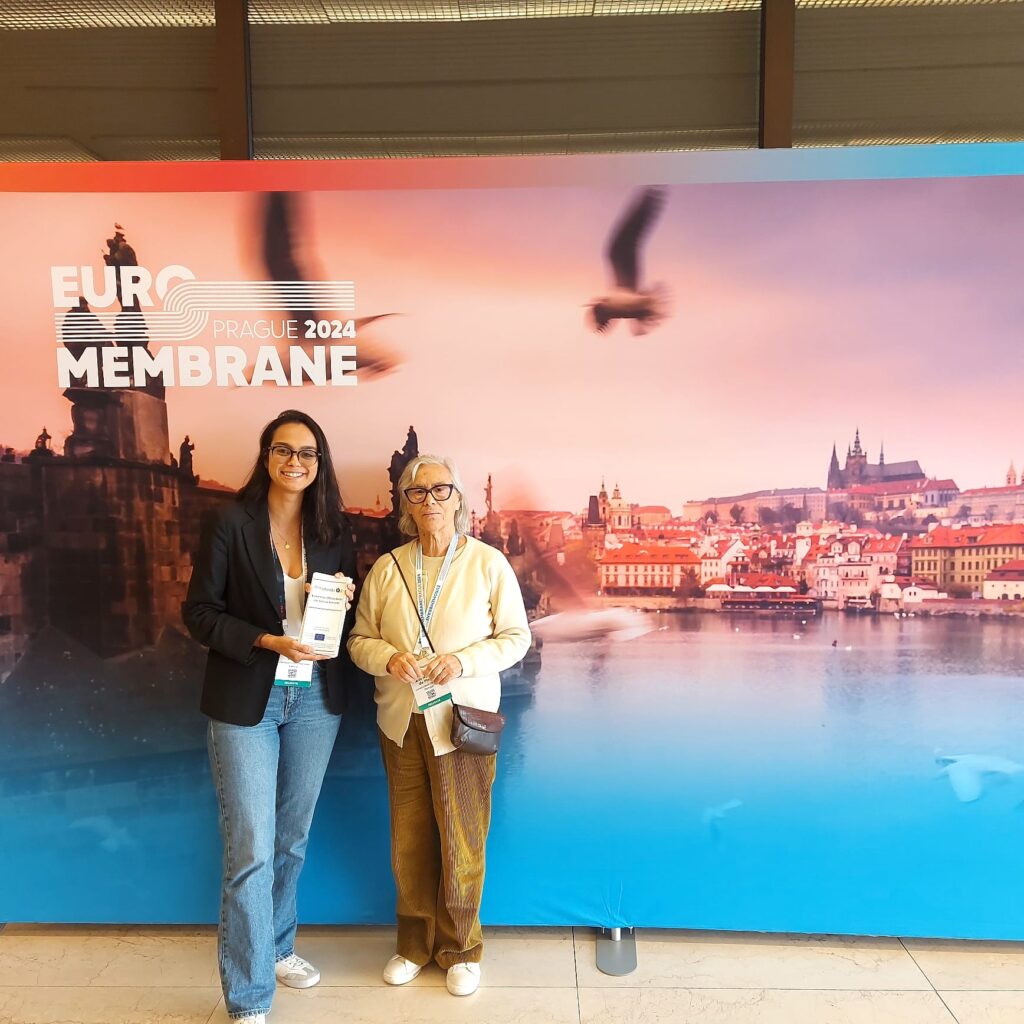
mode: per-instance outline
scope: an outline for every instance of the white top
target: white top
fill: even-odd
[[[286,621],[285,635],[295,638],[300,637],[305,599],[305,578],[301,575],[294,579],[285,573],[283,576],[284,580]]]
[[[520,661],[530,646],[530,633],[520,588],[511,565],[500,551],[468,536],[456,552],[428,631],[438,654],[455,654],[464,672],[450,684],[454,701],[465,706],[497,712],[500,701],[500,672]],[[420,629],[415,602],[415,540],[394,551],[413,596],[407,592],[390,553],[378,558],[364,584],[347,648],[355,664],[376,677],[377,722],[383,734],[401,747],[415,708],[412,686],[387,674],[386,665],[395,652],[415,652]],[[445,702],[424,712],[435,755],[450,753],[451,702]],[[444,557],[423,557],[428,594],[432,590]]]

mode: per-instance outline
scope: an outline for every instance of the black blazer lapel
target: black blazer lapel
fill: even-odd
[[[280,616],[280,596],[270,538],[269,514],[266,505],[254,504],[245,507],[251,518],[243,527],[242,531],[244,543],[255,573],[274,610],[275,616]]]

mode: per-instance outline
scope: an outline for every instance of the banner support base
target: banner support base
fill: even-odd
[[[601,929],[597,937],[596,948],[596,966],[604,974],[617,977],[628,975],[637,969],[637,957],[635,931],[631,928],[609,928]]]

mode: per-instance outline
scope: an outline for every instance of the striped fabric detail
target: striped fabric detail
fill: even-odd
[[[496,758],[456,752],[435,756],[423,715],[413,715],[402,748],[380,733],[381,750],[388,782],[392,840],[392,864],[397,892],[398,954],[422,966],[433,959],[444,969],[461,962],[480,962],[484,943],[479,916],[485,873],[485,849],[491,814],[491,790],[495,776]]]

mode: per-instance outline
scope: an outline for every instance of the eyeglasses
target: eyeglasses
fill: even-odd
[[[317,450],[313,448],[304,448],[297,450],[283,444],[276,444],[269,446],[268,451],[272,456],[289,462],[293,456],[298,456],[300,462],[306,465],[311,465],[317,462],[321,453]]]
[[[435,485],[430,488],[418,487],[409,487],[403,492],[407,500],[412,504],[420,504],[424,502],[429,492],[438,503],[449,499],[454,489],[454,484],[448,483]]]

